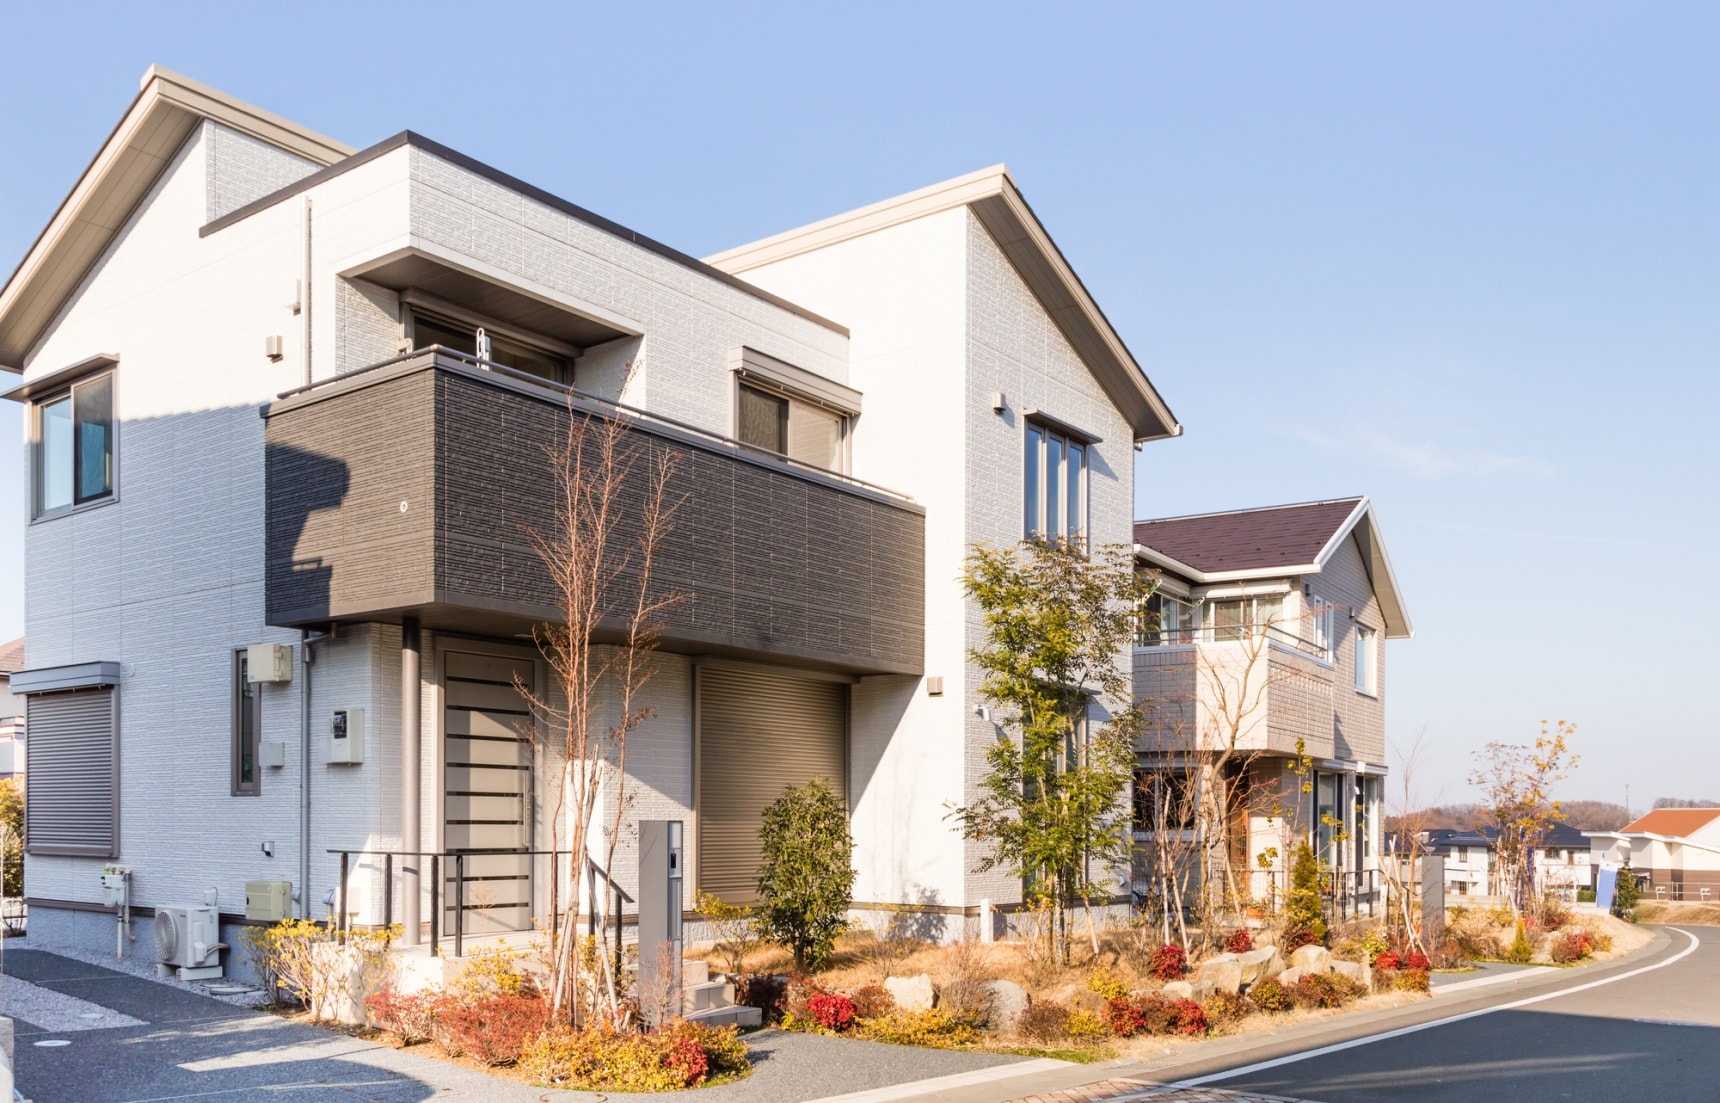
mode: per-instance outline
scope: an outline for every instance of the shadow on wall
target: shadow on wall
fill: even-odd
[[[345,502],[350,486],[350,472],[345,461],[285,445],[270,444],[265,447],[265,484],[268,490],[265,562],[271,576],[284,569],[287,577],[270,577],[268,589],[290,591],[299,607],[328,609],[331,599],[332,568],[319,557],[303,559],[297,557],[296,550],[313,514],[338,508]]]
[[[1360,759],[1359,753],[1350,743],[1345,733],[1343,723],[1338,713],[1334,711],[1333,718],[1333,757],[1340,760],[1349,761],[1356,761]]]

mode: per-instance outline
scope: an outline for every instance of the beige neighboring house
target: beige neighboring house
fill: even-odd
[[[12,673],[24,669],[24,638],[20,637],[0,646],[0,778],[22,777],[25,770],[25,702],[23,697],[12,694],[10,685]]]
[[[1613,869],[1628,860],[1646,898],[1682,902],[1720,902],[1720,808],[1669,808],[1653,810],[1616,832],[1584,832],[1590,841],[1592,865]]]
[[[1139,569],[1156,573],[1158,585],[1134,648],[1135,688],[1152,713],[1137,763],[1137,893],[1153,893],[1156,831],[1194,832],[1195,822],[1171,823],[1196,785],[1226,793],[1225,840],[1210,874],[1221,877],[1227,864],[1241,893],[1265,904],[1283,897],[1293,839],[1310,832],[1330,876],[1326,881],[1339,911],[1368,914],[1381,904],[1382,791],[1385,775],[1385,640],[1409,637],[1413,631],[1368,498],[1352,498],[1136,522],[1135,549]],[[1305,799],[1293,769],[1299,739],[1309,759]]]

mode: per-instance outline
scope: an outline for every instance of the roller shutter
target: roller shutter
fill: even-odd
[[[699,887],[733,904],[754,902],[760,849],[757,833],[762,811],[787,788],[824,775],[846,800],[846,741],[848,690],[846,684],[809,680],[761,672],[702,667],[699,672],[699,768],[697,859]]]
[[[118,853],[118,765],[116,692],[111,686],[29,696],[27,705],[26,774],[27,781],[26,836],[29,854],[113,857]]]

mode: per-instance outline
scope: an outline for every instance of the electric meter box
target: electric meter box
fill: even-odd
[[[252,683],[286,683],[292,681],[293,649],[285,645],[271,643],[252,645],[246,648],[246,679]]]
[[[332,719],[329,762],[339,764],[358,764],[364,762],[364,709],[344,709],[335,711]]]

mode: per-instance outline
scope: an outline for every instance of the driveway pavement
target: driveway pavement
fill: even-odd
[[[537,1103],[544,1098],[569,1103],[596,1103],[605,1096],[532,1087],[237,1007],[175,987],[39,950],[8,948],[0,1000],[16,1018],[16,1060],[19,1088],[37,1103],[165,1103],[170,1100],[235,1101],[415,1103],[433,1098],[457,1103]],[[748,1037],[755,1061],[755,1074],[743,1082],[690,1094],[626,1096],[630,1099],[714,1103],[790,1103],[1025,1062],[1018,1058],[895,1047],[766,1030]]]

